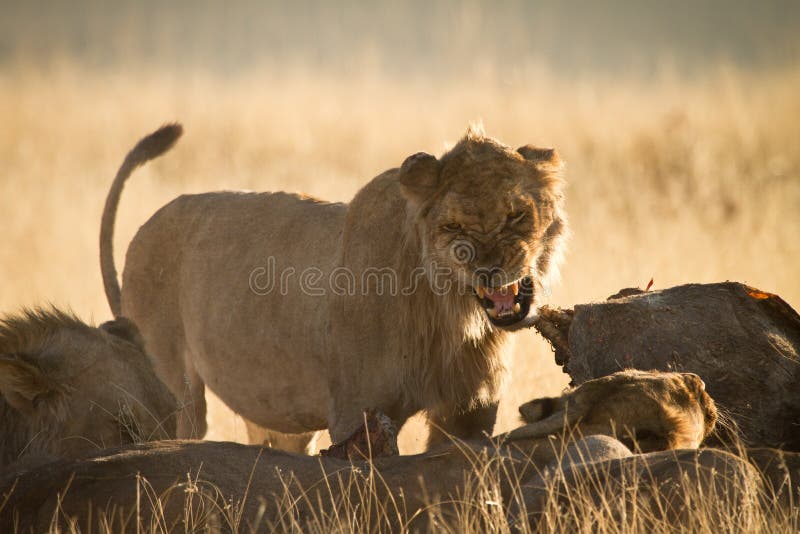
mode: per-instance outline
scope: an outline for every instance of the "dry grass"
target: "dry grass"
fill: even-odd
[[[307,532],[311,533],[390,532],[483,532],[635,534],[643,532],[666,533],[794,533],[800,529],[800,508],[777,497],[755,468],[746,463],[746,452],[740,451],[739,459],[731,455],[713,466],[698,467],[678,462],[667,478],[637,464],[625,463],[622,469],[603,461],[575,470],[553,464],[546,470],[532,463],[502,461],[499,455],[464,451],[473,458],[463,488],[444,500],[431,499],[428,505],[418,511],[408,508],[403,493],[387,487],[378,470],[366,468],[331,474],[314,488],[302,488],[289,472],[284,478],[283,490],[272,496],[249,494],[232,497],[203,476],[201,467],[187,474],[185,479],[161,492],[139,475],[131,485],[131,499],[126,507],[115,504],[96,507],[90,516],[91,531],[103,534],[130,532]],[[57,496],[49,533],[82,533],[82,529],[60,506],[64,493]],[[248,500],[256,501],[255,511],[245,509]],[[95,495],[103,503],[102,494]]]
[[[3,215],[3,243],[0,249],[0,309],[11,310],[48,301],[72,307],[80,316],[101,321],[108,317],[97,260],[100,212],[109,183],[122,157],[137,139],[167,120],[182,120],[187,135],[170,154],[135,174],[122,198],[116,242],[118,266],[133,232],[159,207],[177,194],[221,188],[300,191],[331,199],[347,200],[367,180],[419,150],[437,151],[458,138],[470,120],[483,119],[488,132],[511,145],[529,143],[556,146],[568,164],[568,206],[574,235],[560,286],[555,289],[551,302],[564,305],[604,298],[621,287],[645,284],[653,276],[657,288],[687,282],[738,280],[780,294],[791,304],[800,305],[800,211],[800,97],[800,67],[753,74],[719,66],[693,82],[666,73],[652,80],[565,80],[533,66],[508,73],[486,71],[469,79],[436,81],[388,79],[367,70],[346,80],[290,67],[262,67],[227,80],[198,74],[186,79],[167,72],[137,71],[93,72],[66,61],[43,68],[10,67],[0,71],[0,211]],[[546,345],[530,332],[517,336],[512,379],[503,399],[498,430],[508,429],[515,421],[517,404],[536,396],[556,393],[567,383]],[[243,438],[244,426],[217,403],[210,414],[211,438]],[[403,451],[418,450],[425,438],[418,421],[401,435]]]

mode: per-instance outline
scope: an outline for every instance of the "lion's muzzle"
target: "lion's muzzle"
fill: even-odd
[[[497,287],[489,287],[479,282],[473,289],[480,303],[492,324],[499,327],[511,327],[525,319],[530,313],[533,300],[533,280],[527,276],[508,284]]]

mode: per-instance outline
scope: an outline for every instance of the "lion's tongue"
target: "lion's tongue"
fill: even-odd
[[[494,311],[499,315],[501,315],[507,312],[513,312],[515,295],[508,286],[498,289],[485,288],[484,291],[485,297],[493,302]]]

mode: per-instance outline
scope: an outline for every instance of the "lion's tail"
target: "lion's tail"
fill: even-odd
[[[136,145],[127,155],[118,171],[108,194],[102,215],[100,237],[100,258],[101,270],[106,296],[112,312],[115,318],[121,316],[121,293],[113,256],[113,238],[116,214],[120,198],[125,182],[136,168],[150,160],[161,155],[171,148],[182,134],[184,129],[177,123],[165,125],[142,139]]]

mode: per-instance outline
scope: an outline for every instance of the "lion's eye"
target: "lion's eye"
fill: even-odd
[[[461,225],[457,223],[448,223],[443,226],[444,229],[452,232],[457,231],[461,229]]]
[[[510,222],[517,222],[523,218],[525,214],[524,212],[520,211],[513,211],[515,212],[510,212],[507,216],[507,220]]]

